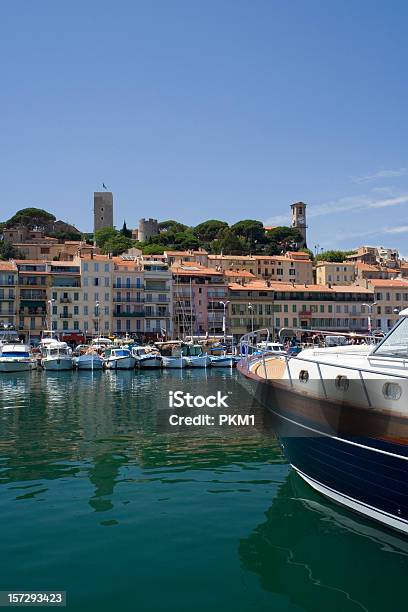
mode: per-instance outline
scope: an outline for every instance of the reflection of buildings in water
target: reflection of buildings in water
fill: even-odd
[[[250,536],[240,541],[239,552],[242,567],[258,575],[264,590],[282,594],[303,610],[310,612],[336,610],[343,612],[358,610],[377,611],[390,609],[390,592],[394,601],[404,601],[406,573],[408,568],[408,541],[393,534],[378,528],[328,501],[313,491],[292,471],[280,489],[266,515],[266,521],[255,528]]]
[[[112,499],[115,485],[119,478],[121,468],[129,463],[129,457],[124,455],[120,455],[116,452],[107,452],[94,457],[93,466],[89,468],[88,472],[90,481],[95,487],[95,491],[93,496],[89,501],[90,506],[97,512],[104,512],[113,509],[114,505]]]

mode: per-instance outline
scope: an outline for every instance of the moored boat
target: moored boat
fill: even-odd
[[[135,368],[136,360],[129,349],[122,347],[112,348],[107,350],[104,361],[106,368],[112,370],[133,369]]]
[[[73,359],[71,350],[66,343],[53,340],[43,346],[42,351],[43,356],[41,359],[41,365],[45,370],[56,371],[73,370]]]
[[[169,341],[167,342],[156,342],[155,345],[160,352],[163,367],[168,368],[181,369],[186,367],[187,361],[182,352],[182,345],[185,344],[181,341]]]
[[[74,363],[78,370],[102,370],[104,366],[104,361],[100,355],[95,351],[89,351],[74,358]]]
[[[239,367],[245,386],[250,387],[255,396],[274,416],[275,428],[289,462],[299,475],[316,490],[335,502],[387,526],[408,533],[408,373],[408,308],[400,313],[401,318],[385,338],[368,352],[350,347],[310,348],[301,351],[296,357],[278,358],[266,354],[250,356],[240,362]]]
[[[0,372],[9,372],[30,371],[36,368],[36,361],[31,355],[29,346],[22,344],[5,344],[1,346],[0,361]]]
[[[159,353],[154,351],[147,351],[145,347],[141,346],[136,346],[131,349],[132,354],[136,361],[136,367],[143,369],[162,368],[162,359]]]

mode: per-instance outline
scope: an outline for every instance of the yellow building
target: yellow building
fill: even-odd
[[[229,283],[228,294],[228,333],[232,333],[236,339],[253,329],[267,328],[276,332],[283,327],[321,330],[367,332],[368,328],[368,309],[366,305],[372,303],[374,295],[372,289],[356,286],[336,286],[331,288],[314,284],[309,285],[289,284],[265,281],[255,281],[243,286],[236,283]]]
[[[316,283],[323,285],[350,285],[354,283],[356,278],[356,264],[352,262],[331,262],[319,261],[316,265]]]

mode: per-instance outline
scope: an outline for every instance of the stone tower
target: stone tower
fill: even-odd
[[[105,191],[103,192],[94,192],[94,233],[100,229],[108,227],[113,227],[113,196],[112,192]]]
[[[141,243],[147,240],[151,237],[159,234],[158,220],[150,218],[148,219],[139,219],[138,239]]]
[[[306,219],[306,204],[302,202],[296,202],[291,205],[292,215],[292,221],[291,226],[299,230],[303,238],[302,243],[298,246],[303,247],[307,247],[307,239],[306,232],[307,228]]]

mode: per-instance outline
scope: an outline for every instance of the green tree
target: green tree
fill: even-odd
[[[230,228],[224,228],[221,232],[219,238],[211,242],[211,251],[214,253],[222,253],[226,255],[232,255],[247,254],[249,249],[248,248],[248,243],[242,238],[238,237],[234,231]]]
[[[16,227],[25,227],[29,229],[41,229],[46,230],[56,219],[56,217],[50,213],[42,209],[36,208],[27,208],[17,211],[6,223],[7,228]]]
[[[142,247],[143,254],[149,255],[162,254],[166,248],[162,245],[156,244],[146,244],[148,245]]]
[[[1,238],[0,243],[0,259],[3,260],[8,260],[14,258],[22,259],[24,258],[14,246],[8,241]]]
[[[164,230],[168,232],[172,232],[174,233],[178,232],[182,232],[188,229],[188,226],[174,220],[168,220],[161,222],[158,224],[159,230]]]
[[[105,254],[119,255],[126,251],[133,246],[133,241],[130,239],[124,236],[119,232],[117,232],[117,235],[110,238],[106,240],[101,248],[102,253]]]
[[[194,228],[194,233],[200,241],[204,243],[208,243],[218,238],[222,229],[229,227],[226,222],[217,220],[208,220],[202,223],[201,223]]]
[[[316,261],[339,262],[339,263],[344,262],[348,255],[355,253],[354,251],[330,250],[328,250],[317,255],[315,258]]]
[[[240,238],[246,241],[249,245],[251,251],[261,250],[263,244],[267,241],[263,224],[262,222],[254,220],[242,220],[231,226],[231,230]]]
[[[107,227],[96,231],[95,236],[95,241],[97,246],[101,248],[103,248],[106,242],[114,238],[118,235],[120,235],[120,234],[115,228]]]
[[[303,239],[302,235],[298,229],[286,226],[279,226],[266,232],[267,242],[268,245],[266,250],[269,255],[276,255],[289,250],[294,251],[298,250],[298,245],[302,243]]]
[[[121,230],[121,234],[126,237],[129,238],[133,237],[132,236],[132,232],[127,227],[126,222],[124,219],[123,225]]]

